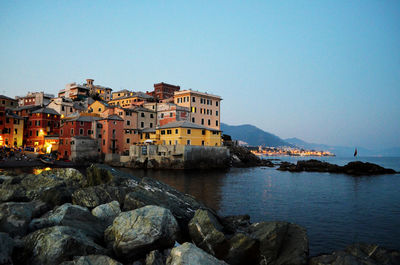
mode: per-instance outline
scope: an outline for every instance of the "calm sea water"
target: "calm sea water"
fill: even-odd
[[[310,243],[310,254],[314,255],[343,248],[354,242],[365,242],[376,243],[391,248],[400,249],[400,174],[368,177],[354,177],[341,174],[319,173],[304,172],[300,173],[280,172],[273,168],[256,168],[242,169],[234,168],[227,171],[161,171],[122,169],[139,177],[148,176],[162,181],[181,191],[192,195],[209,206],[217,210],[220,215],[250,214],[252,222],[279,220],[292,222],[304,226],[307,230]],[[400,171],[400,158],[368,157],[357,160],[371,162]],[[328,157],[320,159],[332,163],[343,165],[355,159],[351,158]],[[282,157],[279,159],[292,162],[304,158]]]

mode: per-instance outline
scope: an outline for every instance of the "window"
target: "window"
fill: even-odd
[[[154,116],[151,112],[150,117],[150,118],[154,118]]]
[[[14,134],[18,134],[18,130],[16,129],[14,129]]]
[[[71,129],[71,136],[75,135],[74,134],[74,129]]]
[[[196,118],[192,117],[192,123],[195,123],[195,119]]]
[[[189,140],[187,140],[187,145],[190,145],[191,143],[191,141]]]
[[[216,101],[216,105],[217,107],[219,103],[217,102],[219,101]]]
[[[207,99],[207,105],[211,104],[210,103],[210,100]]]
[[[82,135],[84,134],[84,130],[81,128],[80,127],[79,134]]]
[[[167,134],[172,134],[172,130],[167,130]]]
[[[187,134],[191,134],[191,129],[187,129]]]
[[[208,125],[211,125],[210,119],[208,119]]]
[[[29,136],[32,136],[32,131],[30,131]]]
[[[169,145],[172,145],[172,141],[170,139],[169,141]]]
[[[164,118],[164,114],[162,112],[161,114],[161,118]]]
[[[202,146],[204,146],[204,140],[202,140]]]
[[[63,135],[63,129],[61,129],[60,132],[61,135]]]
[[[36,136],[38,136],[39,135],[39,131],[36,131]]]
[[[65,107],[63,105],[61,109],[62,109],[63,112],[65,109]]]
[[[209,109],[207,109],[207,115],[209,115]]]
[[[218,124],[218,120],[216,120],[216,126],[220,126]]]
[[[130,122],[131,121],[127,120],[127,126],[130,126]]]
[[[101,112],[101,108],[98,108],[98,111]]]
[[[165,130],[161,130],[161,135],[165,135]]]
[[[171,112],[169,116],[172,117],[173,117],[173,113]]]
[[[150,123],[150,128],[153,128],[153,123]]]
[[[192,97],[192,102],[196,102],[195,99],[195,97]]]
[[[91,135],[92,133],[93,132],[89,129],[87,132],[88,135]]]
[[[105,139],[103,139],[103,147],[105,144]]]
[[[74,141],[71,141],[70,144],[73,145],[74,145]]]
[[[216,116],[218,116],[218,111],[216,111]]]
[[[205,135],[206,133],[206,131],[204,130],[202,130],[202,135]]]
[[[130,142],[130,138],[127,138],[126,141],[127,144],[131,143]]]
[[[84,122],[82,121],[80,121],[80,125],[83,126],[84,124]]]
[[[141,117],[145,117],[145,115],[142,111],[141,116]]]
[[[144,128],[144,122],[141,122],[141,128]]]
[[[204,125],[204,119],[201,119],[201,125]]]
[[[178,134],[178,129],[175,129],[175,134]]]
[[[210,110],[210,115],[212,115],[212,110]]]
[[[70,112],[73,112],[72,106],[70,109]]]

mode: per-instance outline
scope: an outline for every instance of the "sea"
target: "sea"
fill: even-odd
[[[390,249],[400,249],[400,174],[373,176],[360,176],[356,177],[343,174],[305,172],[295,173],[277,171],[277,167],[232,168],[225,170],[144,170],[123,168],[119,169],[139,177],[152,177],[172,186],[180,191],[191,195],[208,206],[216,210],[220,216],[250,214],[251,222],[274,221],[285,221],[298,224],[306,228],[309,240],[310,256],[342,249],[355,242],[375,243]],[[355,160],[374,163],[400,172],[400,157],[319,157],[314,157],[316,159],[339,165],[343,165]],[[307,160],[313,157],[266,157],[276,159],[275,163],[282,161],[296,162],[300,160]],[[39,173],[44,169],[33,169],[33,173]]]
[[[390,249],[400,249],[400,174],[373,176],[361,176],[357,177],[340,174],[305,172],[295,173],[279,171],[275,168],[258,167],[254,168],[232,168],[226,171],[164,170],[151,170],[121,169],[139,177],[153,177],[168,184],[185,193],[190,194],[218,212],[221,216],[249,214],[252,222],[271,221],[285,221],[298,224],[306,228],[309,240],[310,254],[312,256],[344,248],[348,245],[357,242],[375,243]],[[344,165],[355,160],[374,163],[400,172],[400,157],[325,157],[316,157],[316,159],[340,165]],[[295,162],[311,157],[271,157],[283,161]]]

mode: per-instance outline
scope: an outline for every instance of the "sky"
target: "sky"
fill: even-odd
[[[251,124],[283,138],[297,137],[309,142],[347,146],[360,146],[368,148],[384,148],[400,146],[400,1],[366,1],[0,1],[0,93],[12,97],[25,94],[29,91],[43,91],[54,94],[72,82],[84,83],[86,78],[93,78],[95,83],[118,90],[151,91],[154,83],[163,82],[180,85],[182,89],[193,89],[222,96],[221,121],[230,125]]]

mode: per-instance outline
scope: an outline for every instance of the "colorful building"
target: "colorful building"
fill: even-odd
[[[17,107],[18,105],[18,100],[10,98],[6,96],[2,95],[0,95],[0,107],[2,107],[12,109]]]
[[[180,90],[180,86],[176,86],[162,82],[160,83],[154,84],[154,90],[150,92],[147,92],[145,93],[153,97],[158,100],[163,100],[174,97],[174,92],[175,92]]]
[[[94,101],[93,103],[89,105],[88,110],[89,113],[93,113],[101,115],[102,113],[108,109],[113,108],[115,107],[113,106],[112,106],[106,102],[102,101]]]
[[[84,85],[78,84],[74,82],[75,83],[70,83],[66,85],[65,89],[61,90],[58,94],[58,98],[59,97],[69,98],[75,100],[83,100],[89,96],[90,89]]]
[[[156,129],[151,131],[147,130],[143,130],[141,134],[141,143],[151,142],[156,144],[171,145],[185,145],[208,146],[221,146],[221,131],[192,123],[185,121],[175,122],[169,123]]]
[[[47,152],[58,150],[58,143],[57,139],[59,135],[60,123],[60,114],[54,110],[49,108],[44,107],[33,111],[29,114],[26,131],[27,134],[24,140],[26,146],[33,147],[38,151]]]
[[[124,89],[123,90],[112,92],[112,98],[110,98],[114,100],[116,99],[124,97],[131,96],[135,94],[135,92]]]
[[[214,95],[191,90],[185,90],[183,91],[179,91],[174,93],[174,103],[180,106],[186,107],[190,109],[191,113],[191,122],[200,125],[208,127],[213,129],[220,130],[220,107],[221,97]]]
[[[92,95],[96,95],[96,94],[103,100],[107,101],[111,100],[112,95],[111,91],[113,90],[111,88],[98,85],[94,85],[94,79],[86,79],[86,84],[83,85],[89,88],[89,94]]]
[[[101,118],[97,116],[93,115],[83,115],[76,115],[73,117],[69,117],[62,119],[59,138],[60,140],[59,153],[59,157],[62,157],[64,159],[71,159],[73,146],[74,144],[78,144],[71,138],[76,137],[89,137],[94,139],[98,139],[101,133],[100,129],[96,122]]]
[[[0,105],[0,146],[15,147],[21,147],[23,142],[23,136],[24,122],[23,118],[13,113],[11,109],[6,109]]]
[[[82,112],[86,110],[84,103],[80,102],[74,101],[68,98],[58,97],[59,98],[54,98],[52,99],[47,107],[52,109],[59,113],[62,119],[63,118],[69,116],[77,112]]]
[[[121,97],[119,97],[115,99],[110,100],[108,103],[113,106],[118,106],[126,108],[130,108],[143,105],[145,103],[149,102],[153,102],[155,101],[153,97],[146,94],[142,92],[134,92],[136,93],[127,96]]]
[[[156,121],[156,127],[162,126],[167,124],[171,122],[182,121],[190,121],[190,109],[186,107],[179,106],[173,103],[160,103],[154,102],[156,103],[149,103],[143,104],[143,108],[144,107],[157,112]]]
[[[22,97],[16,97],[19,106],[35,106],[33,105],[40,106],[45,106],[49,104],[52,97],[53,99],[54,97],[54,95],[50,94],[46,94],[43,92],[28,92],[26,96]]]
[[[100,149],[103,154],[111,154],[109,153],[121,154],[123,151],[123,129],[124,123],[123,119],[116,115],[111,115],[107,117],[100,119],[97,123],[101,125],[101,138]]]
[[[137,121],[137,128],[140,130],[146,129],[147,128],[152,129],[156,127],[156,112],[150,109],[142,107],[136,107],[134,110],[136,111],[138,116]]]

